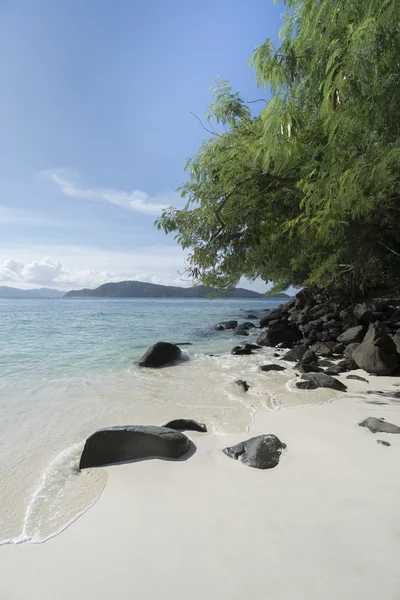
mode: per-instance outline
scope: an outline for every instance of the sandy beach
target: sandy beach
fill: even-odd
[[[225,436],[188,432],[196,447],[195,453],[178,461],[147,460],[108,468],[108,482],[98,502],[60,535],[42,544],[7,545],[0,548],[0,596],[5,600],[84,600],[118,598],[224,599],[325,600],[362,598],[392,600],[400,598],[400,523],[398,512],[400,485],[398,470],[400,455],[400,435],[374,434],[357,424],[368,416],[375,416],[400,425],[400,402],[392,393],[399,390],[397,378],[369,376],[361,370],[354,373],[368,378],[369,384],[339,376],[349,387],[348,392],[327,403],[277,411],[259,411],[248,433]],[[247,467],[223,454],[220,449],[261,433],[274,433],[288,446],[277,468],[263,471]],[[378,439],[389,441],[390,447],[377,444]],[[366,394],[371,389],[385,394]]]

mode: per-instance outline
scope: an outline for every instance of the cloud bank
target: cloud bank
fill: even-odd
[[[62,169],[42,171],[40,176],[54,182],[59,188],[63,195],[84,200],[105,202],[136,212],[148,215],[155,216],[161,214],[162,210],[174,202],[175,194],[164,194],[152,196],[141,190],[136,190],[129,191],[112,188],[95,187],[91,188],[82,187],[79,183],[79,176],[78,172]]]

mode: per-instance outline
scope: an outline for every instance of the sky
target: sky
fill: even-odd
[[[65,290],[97,286],[107,281],[130,279],[176,285],[189,285],[185,272],[185,254],[172,238],[154,228],[154,222],[164,206],[184,204],[175,190],[185,182],[184,165],[208,135],[191,113],[203,116],[212,98],[209,87],[216,75],[230,80],[234,89],[250,101],[267,95],[257,88],[255,74],[247,64],[256,45],[262,44],[268,36],[277,40],[283,9],[271,0],[140,0],[0,0],[0,222],[0,285],[27,288],[46,286]],[[265,282],[240,282],[256,291],[266,291]]]

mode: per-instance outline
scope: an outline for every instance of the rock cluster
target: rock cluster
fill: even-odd
[[[299,292],[294,299],[263,316],[260,321],[261,332],[257,340],[260,346],[272,346],[291,349],[282,358],[297,363],[296,367],[304,373],[315,373],[322,372],[320,358],[340,358],[338,365],[328,367],[327,374],[332,375],[359,368],[376,375],[388,375],[400,368],[400,298],[388,298],[374,299],[352,304],[347,301],[333,300],[308,288]]]

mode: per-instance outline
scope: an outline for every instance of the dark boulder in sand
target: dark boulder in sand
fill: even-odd
[[[179,358],[181,355],[181,349],[177,345],[165,342],[157,342],[148,349],[139,361],[139,365],[145,367],[159,367]]]
[[[347,386],[337,379],[325,373],[310,373],[302,375],[302,379],[307,381],[311,381],[315,383],[319,387],[328,388],[340,391],[347,391]]]
[[[237,327],[238,323],[236,320],[230,320],[232,321],[227,321],[221,322],[215,325],[214,328],[219,331],[221,330],[225,330],[234,329]]]
[[[330,367],[329,366],[326,370],[325,368],[325,373],[329,375],[338,375],[347,371],[346,367],[339,365],[334,365]]]
[[[261,370],[265,372],[272,371],[283,371],[287,369],[284,366],[276,364],[268,364],[266,365],[262,365],[260,368]]]
[[[390,443],[384,440],[379,439],[377,440],[376,440],[378,444],[389,447],[392,445]]]
[[[359,423],[359,426],[368,428],[372,433],[382,432],[387,433],[400,434],[400,427],[394,424],[387,422],[383,419],[379,419],[374,417],[369,417],[363,421]]]
[[[362,377],[357,375],[351,374],[346,376],[346,379],[350,379],[362,381],[368,383],[370,382],[366,379]]]
[[[200,423],[195,420],[187,418],[179,418],[181,419],[176,419],[169,421],[161,426],[163,427],[176,430],[188,430],[202,432],[207,432],[207,428],[204,423]]]
[[[378,324],[370,327],[363,341],[355,350],[352,355],[352,358],[359,367],[372,374],[379,375],[389,375],[398,368],[400,362],[396,345],[393,339],[385,330],[384,326]]]
[[[235,383],[245,391],[243,392],[247,392],[250,386],[248,385],[246,381],[242,380],[237,380]]]
[[[282,358],[287,361],[292,362],[296,362],[300,361],[307,351],[307,347],[301,344],[292,349],[285,353],[285,354]]]
[[[286,444],[280,441],[279,438],[272,434],[265,434],[250,439],[222,450],[228,456],[236,460],[240,459],[242,463],[253,468],[264,469],[272,468],[278,465],[282,450],[286,448]]]
[[[301,373],[314,373],[323,372],[323,369],[319,367],[317,363],[316,362],[312,362],[308,364],[307,363],[305,364],[301,362],[299,362],[293,367]]]
[[[87,439],[80,460],[79,469],[94,467],[153,457],[176,459],[185,454],[189,449],[190,441],[184,434],[173,429],[157,426],[144,426],[128,425],[105,428],[97,431]]]

